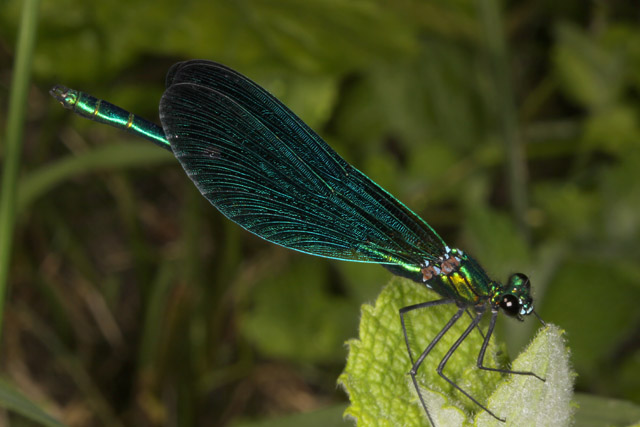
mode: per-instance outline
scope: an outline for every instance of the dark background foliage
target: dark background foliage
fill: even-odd
[[[344,408],[345,394],[334,385],[346,358],[345,339],[356,336],[360,304],[373,300],[390,275],[380,267],[308,257],[261,241],[224,218],[201,197],[171,155],[124,133],[78,118],[55,103],[46,92],[57,83],[84,90],[155,121],[166,70],[180,59],[203,58],[225,63],[265,86],[315,129],[343,156],[423,217],[451,244],[473,253],[496,279],[519,270],[531,276],[541,317],[566,329],[580,391],[640,403],[640,10],[634,1],[453,1],[225,0],[97,2],[67,0],[42,3],[22,158],[17,219],[2,340],[2,373],[17,387],[61,420],[73,425],[222,425],[326,408]],[[5,1],[0,6],[0,117],[6,117],[21,2]],[[503,319],[501,332],[514,354],[529,336]]]

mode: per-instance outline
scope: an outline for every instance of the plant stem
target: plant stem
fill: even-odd
[[[478,0],[482,28],[486,38],[487,49],[492,70],[491,76],[494,84],[498,113],[500,117],[502,137],[507,155],[507,165],[506,176],[509,188],[509,195],[513,216],[520,232],[527,240],[529,236],[529,230],[526,223],[527,199],[527,185],[525,155],[522,138],[519,128],[512,85],[507,48],[503,27],[503,23],[499,8],[499,2],[495,0]]]
[[[32,59],[36,36],[40,0],[24,0],[18,36],[12,82],[10,90],[6,137],[5,138],[4,157],[2,177],[2,185],[0,193],[0,333],[2,329],[2,325],[4,310],[4,302],[7,291],[12,244],[15,220],[15,208],[16,192],[26,109],[26,103],[29,87]]]

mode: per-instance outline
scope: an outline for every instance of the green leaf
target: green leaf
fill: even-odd
[[[596,109],[609,107],[614,104],[624,85],[624,58],[618,54],[602,47],[599,42],[574,25],[564,24],[558,26],[556,33],[558,42],[555,48],[554,59],[557,74],[561,82],[563,90],[583,105]]]
[[[338,381],[350,395],[351,405],[345,412],[345,416],[356,419],[359,425],[395,425],[414,426],[429,425],[426,416],[421,407],[408,373],[411,367],[402,332],[398,311],[401,307],[442,298],[433,292],[408,280],[396,278],[382,291],[374,306],[363,305],[359,338],[348,341],[349,355],[346,368]],[[506,376],[477,369],[476,359],[484,338],[474,330],[452,356],[445,369],[448,377],[500,416],[505,417],[515,425],[549,425],[548,420],[553,419],[553,425],[568,425],[571,415],[572,374],[569,368],[568,355],[560,330],[553,325],[542,330],[530,346],[513,364],[513,369],[534,372],[544,378],[545,383],[531,376],[516,375]],[[466,316],[447,333],[424,361],[418,372],[418,381],[432,417],[438,426],[485,425],[504,425],[493,418],[442,379],[436,372],[436,367],[446,352],[469,324],[469,320]],[[408,335],[415,358],[456,312],[456,307],[435,307],[408,313],[406,317]],[[485,365],[506,368],[503,354],[492,339],[486,354]]]
[[[574,375],[569,366],[569,353],[563,338],[563,331],[554,325],[550,325],[540,331],[525,351],[513,362],[511,369],[516,371],[533,372],[545,379],[544,383],[534,377],[523,375],[512,375],[505,378],[489,400],[489,407],[502,417],[506,418],[508,425],[563,426],[570,425],[573,411],[571,403]],[[476,425],[487,426],[503,426],[505,425],[485,412],[479,412]]]
[[[575,421],[577,426],[584,427],[617,426],[640,426],[640,406],[630,402],[609,398],[577,393],[576,398],[579,407],[576,413]]]
[[[583,384],[596,380],[611,356],[611,349],[616,348],[633,334],[638,321],[637,302],[640,298],[639,279],[640,274],[637,265],[622,258],[608,259],[604,257],[584,256],[576,252],[571,259],[564,262],[559,268],[545,295],[545,303],[542,311],[545,318],[552,318],[564,327],[571,338],[571,344],[574,351],[573,364],[580,375],[579,382]],[[603,298],[603,290],[606,286],[606,300],[615,302],[615,309],[608,310],[606,315],[601,315]],[[606,381],[607,377],[599,380]]]
[[[232,424],[232,427],[297,427],[301,426],[310,427],[342,427],[349,426],[349,423],[343,420],[341,416],[345,409],[345,404],[338,404],[326,407],[321,409],[308,412],[282,416],[264,420],[246,421],[241,421]]]
[[[355,327],[352,310],[344,299],[335,295],[331,295],[325,287],[325,270],[318,261],[307,257],[301,257],[286,274],[279,273],[266,278],[252,290],[250,307],[240,321],[242,335],[264,355],[293,361],[316,362],[325,362],[342,359],[342,349],[340,345],[348,336],[347,332]],[[299,280],[305,276],[304,283]]]
[[[14,387],[4,380],[0,380],[0,407],[4,408],[17,413],[44,426],[59,427],[64,425],[49,415],[35,403],[21,393],[14,389]]]

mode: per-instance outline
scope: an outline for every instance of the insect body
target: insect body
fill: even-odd
[[[412,364],[410,373],[419,396],[416,374],[427,354],[467,309],[475,313],[468,328],[440,362],[438,372],[455,387],[496,418],[500,418],[445,376],[443,370],[449,358],[468,334],[476,327],[488,309],[492,317],[477,361],[481,369],[536,376],[529,372],[515,372],[484,367],[482,362],[499,310],[519,319],[533,312],[529,281],[523,274],[512,275],[505,286],[491,280],[477,262],[461,250],[449,248],[431,226],[389,193],[347,162],[281,102],[248,78],[220,64],[202,60],[193,60],[175,64],[168,72],[165,91],[159,104],[161,127],[111,104],[84,93],[60,86],[54,87],[50,92],[63,106],[86,118],[113,126],[147,139],[164,149],[171,151],[202,194],[227,217],[247,230],[269,241],[304,253],[341,260],[381,264],[393,273],[413,280],[438,292],[444,298],[400,309],[400,317]],[[443,304],[455,304],[459,309],[418,358],[414,359],[407,337],[404,317],[409,311]],[[424,399],[419,397],[429,420],[434,424]]]

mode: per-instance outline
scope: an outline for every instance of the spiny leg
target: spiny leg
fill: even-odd
[[[436,426],[429,412],[428,408],[420,391],[416,376],[418,370],[422,363],[429,353],[444,335],[456,322],[462,315],[466,308],[461,306],[456,313],[434,338],[423,352],[414,364],[404,320],[404,314],[413,310],[447,304],[457,303],[451,299],[444,299],[439,300],[423,303],[410,306],[400,309],[400,314],[403,331],[409,355],[412,363],[412,367],[410,373],[414,387],[427,416],[432,426]]]
[[[481,329],[480,325],[478,323],[477,328],[477,329],[483,340],[485,339],[485,336]],[[468,307],[466,310],[466,312],[469,316],[473,322],[474,316],[470,311]]]
[[[445,375],[443,371],[449,359],[471,332],[480,322],[484,313],[484,307],[479,308],[476,316],[458,339],[447,352],[441,361],[437,369],[438,374],[454,387],[485,411],[498,420],[505,423],[505,419],[500,418],[473,397]],[[490,328],[486,337],[485,338],[485,342],[487,342],[491,335],[492,329]]]
[[[474,316],[470,311],[470,307],[467,307],[466,312],[469,316],[471,320],[472,322],[474,318]],[[480,326],[478,323],[477,327],[478,331],[484,341],[485,336],[482,331]],[[463,277],[469,289],[473,289],[473,287],[469,282],[466,277]],[[447,276],[448,279],[451,284],[452,287],[455,288],[455,286],[451,278],[452,277]],[[475,295],[479,297],[478,293]]]
[[[495,368],[485,367],[483,364],[485,353],[487,348],[495,326],[498,313],[498,310],[492,310],[491,315],[490,324],[488,329],[487,334],[484,340],[480,351],[478,355],[477,363],[477,367],[484,370],[489,371],[498,372],[507,374],[511,374],[526,375],[533,376],[544,382],[545,380],[536,374],[532,372],[524,371],[511,371],[513,370]]]
[[[440,300],[430,301],[404,307],[399,310],[401,321],[402,328],[408,352],[412,365],[414,364],[414,360],[412,355],[404,319],[404,315],[409,312],[412,311],[425,308],[434,307],[439,305],[454,304],[456,301],[452,299],[442,299]]]

